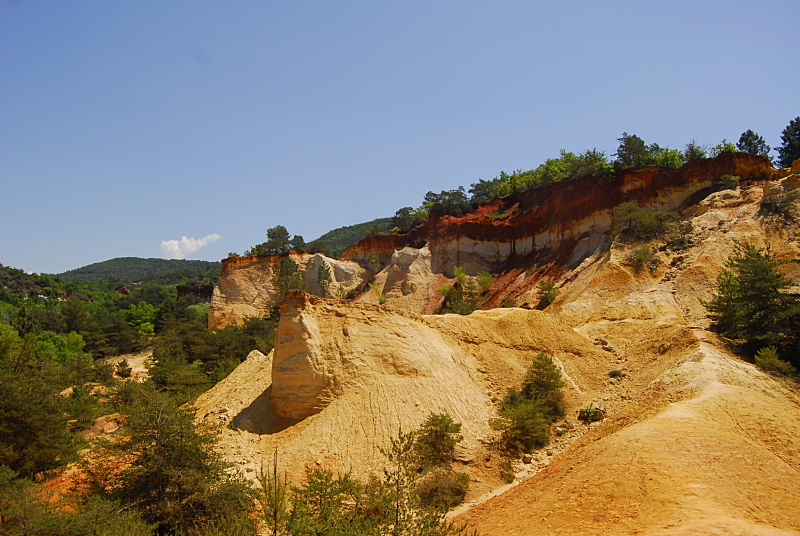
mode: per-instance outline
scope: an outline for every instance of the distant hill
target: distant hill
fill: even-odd
[[[365,237],[365,231],[373,227],[377,227],[380,232],[386,232],[391,218],[380,218],[366,222],[338,228],[330,231],[317,238],[324,242],[326,255],[332,258],[338,258],[345,248],[356,243],[360,240]]]
[[[163,284],[176,284],[184,277],[190,280],[203,280],[210,279],[215,282],[218,277],[222,262],[194,260],[170,260],[154,258],[123,257],[96,263],[57,274],[62,280],[71,281],[105,280],[116,279],[126,281],[151,281]]]

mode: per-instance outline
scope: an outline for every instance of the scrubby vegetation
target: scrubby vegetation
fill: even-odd
[[[348,474],[336,474],[324,468],[308,468],[303,481],[294,487],[277,472],[277,452],[271,470],[262,469],[259,476],[258,499],[262,506],[263,519],[270,534],[298,536],[311,534],[352,536],[393,534],[412,536],[426,535],[441,536],[468,534],[465,529],[445,520],[444,514],[448,508],[461,502],[466,494],[469,479],[466,475],[452,472],[442,458],[429,466],[431,448],[441,447],[452,454],[460,424],[454,423],[448,414],[431,414],[419,430],[407,433],[401,432],[381,451],[389,461],[381,477],[362,482]]]
[[[800,296],[793,292],[793,283],[778,270],[782,262],[775,259],[768,249],[759,248],[750,243],[737,243],[734,252],[725,263],[725,269],[717,276],[717,290],[709,302],[704,303],[717,330],[730,338],[740,340],[753,352],[770,346],[774,349],[762,353],[762,362],[773,361],[779,356],[793,364],[800,365]]]
[[[500,418],[492,422],[492,427],[502,432],[501,440],[504,448],[512,452],[529,452],[534,449],[546,446],[549,442],[549,425],[564,415],[565,407],[562,389],[565,383],[558,367],[550,356],[542,352],[533,359],[527,370],[521,389],[509,389],[499,413]]]
[[[483,302],[485,295],[494,283],[494,278],[487,272],[481,271],[474,277],[467,275],[463,267],[458,266],[454,267],[455,284],[445,284],[437,290],[445,297],[445,301],[440,312],[451,312],[464,315],[468,315],[479,308]]]

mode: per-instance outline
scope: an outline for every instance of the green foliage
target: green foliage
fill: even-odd
[[[742,339],[757,346],[773,345],[797,361],[798,327],[800,320],[800,297],[790,292],[793,283],[777,270],[781,262],[774,259],[770,252],[747,243],[736,243],[735,250],[725,263],[725,268],[717,277],[717,290],[710,302],[704,303],[715,326],[722,333],[734,339]]]
[[[210,525],[227,515],[246,512],[248,507],[246,484],[226,471],[226,466],[213,450],[214,434],[196,429],[191,412],[178,408],[174,400],[146,385],[134,386],[137,391],[133,404],[123,407],[125,423],[124,430],[116,442],[107,445],[108,457],[121,457],[130,463],[118,476],[100,475],[97,481],[104,495],[128,505],[135,505],[146,522],[159,524],[160,531],[181,531],[199,534]]]
[[[376,292],[377,296],[377,300],[380,305],[384,304],[386,300],[386,296],[381,292],[381,290],[380,286],[375,283],[370,282],[368,284],[371,289]]]
[[[429,214],[435,214],[450,215],[459,217],[469,212],[472,208],[466,195],[463,186],[459,186],[457,189],[442,192],[438,194],[430,191],[425,195],[423,205],[427,210]]]
[[[57,501],[45,493],[42,487],[25,478],[21,478],[8,467],[0,466],[0,530],[4,536],[84,536],[89,534],[97,536],[116,536],[122,534],[129,536],[150,536],[153,528],[139,519],[135,512],[122,507],[119,503],[102,499],[98,497],[89,497],[79,502],[70,502],[64,499]]]
[[[469,191],[471,195],[470,202],[473,208],[480,204],[525,190],[543,187],[558,182],[586,177],[594,177],[600,181],[613,179],[614,173],[613,166],[608,162],[604,153],[595,149],[588,150],[577,155],[562,149],[559,158],[549,159],[535,169],[526,171],[517,170],[510,174],[501,171],[499,176],[489,181],[481,180],[471,185]]]
[[[421,467],[425,468],[449,465],[453,460],[455,446],[464,438],[460,434],[462,425],[453,421],[452,417],[446,413],[431,413],[415,433],[414,450],[417,457],[417,461]]]
[[[395,214],[390,220],[388,224],[390,231],[396,233],[407,233],[423,223],[427,220],[429,215],[424,206],[416,209],[409,207],[404,207],[397,210]]]
[[[509,389],[498,418],[491,422],[492,427],[502,431],[502,443],[507,450],[529,452],[533,449],[545,446],[549,441],[549,425],[564,414],[565,407],[562,389],[565,385],[561,372],[551,357],[541,351],[532,361],[527,370],[521,390]]]
[[[635,135],[630,135],[624,131],[620,139],[618,137],[619,146],[615,154],[617,158],[616,161],[622,168],[639,167],[645,166],[650,164],[650,156],[648,148],[643,139]]]
[[[555,301],[559,293],[559,288],[554,283],[546,281],[540,281],[537,286],[537,296],[539,299],[536,309],[542,310]]]
[[[705,159],[707,155],[705,148],[697,143],[694,139],[690,143],[686,144],[685,148],[683,153],[685,161],[689,162],[688,161]]]
[[[37,336],[31,333],[21,338],[13,327],[0,324],[0,422],[0,463],[27,477],[39,472],[59,466],[73,458],[80,441],[68,431],[67,423],[70,400],[58,394],[82,371],[84,377],[80,381],[87,381],[86,361],[82,358],[80,364],[76,364],[78,351],[72,358],[66,355],[69,351],[69,342],[55,343],[53,339],[61,339],[57,335],[48,333]]]
[[[780,359],[776,346],[768,346],[755,353],[755,363],[758,367],[771,372],[776,372],[784,375],[791,376],[797,373],[797,369],[787,362]]]
[[[463,267],[457,266],[454,269],[454,275],[457,281],[456,285],[448,284],[444,285],[437,290],[445,296],[445,301],[442,310],[464,315],[468,315],[480,307],[483,300],[483,294],[488,291],[493,283],[493,277],[487,272],[479,272],[478,277],[472,277],[467,275]]]
[[[740,180],[741,180],[739,176],[729,175],[725,174],[727,175],[723,175],[713,183],[714,187],[719,190],[736,190],[738,187]]]
[[[380,230],[381,233],[394,226],[389,224],[390,218],[386,218],[380,218],[366,222],[338,228],[327,232],[311,243],[309,251],[313,253],[318,252],[325,252],[329,257],[338,258],[346,247],[353,245],[363,238],[366,230],[371,228]],[[321,245],[322,251],[315,251],[315,249],[320,249]]]
[[[699,157],[696,145],[692,141],[691,149],[687,146],[688,153],[666,147],[661,147],[657,144],[646,145],[640,137],[623,132],[622,138],[617,139],[620,143],[616,154],[617,158],[615,164],[618,169],[649,166],[654,165],[674,169],[679,167],[687,161],[687,154],[694,158]]]
[[[481,293],[486,294],[494,283],[494,279],[492,275],[485,271],[479,271],[476,276],[477,283]]]
[[[443,295],[446,298],[453,292],[454,288],[453,284],[448,283],[441,286],[437,289],[439,293]]]
[[[305,289],[305,282],[301,277],[297,263],[287,256],[280,259],[273,267],[273,277],[271,282],[278,295],[278,302],[282,301],[288,291],[297,289],[301,290]]]
[[[709,151],[711,157],[715,157],[725,153],[734,153],[738,151],[736,147],[733,143],[728,142],[727,139],[723,139],[720,143],[712,147]]]
[[[553,420],[563,416],[565,409],[563,393],[561,389],[566,386],[560,370],[551,357],[541,351],[532,361],[527,370],[521,391],[522,396],[527,399],[540,402],[547,408],[546,415]]]
[[[490,423],[492,427],[502,431],[501,441],[505,449],[514,452],[529,452],[534,449],[546,446],[549,442],[549,422],[543,417],[544,409],[541,404],[525,399],[518,399],[511,391],[504,406],[499,413],[500,417]]]
[[[317,282],[322,289],[323,293],[323,298],[325,298],[326,294],[329,290],[332,280],[331,270],[327,262],[322,261],[319,265],[317,271]]]
[[[420,504],[427,507],[445,511],[463,502],[468,490],[470,478],[468,474],[455,472],[445,468],[439,467],[423,476],[417,484],[415,490]]]
[[[800,196],[800,190],[793,190],[786,192],[779,192],[766,196],[761,200],[760,207],[760,212],[762,215],[776,219],[785,223],[794,222],[797,218],[797,207],[795,203]]]
[[[642,244],[632,250],[628,256],[628,260],[633,266],[635,273],[639,274],[646,269],[653,274],[659,262],[653,251],[653,247],[648,244]]]
[[[612,224],[615,231],[630,239],[647,241],[664,234],[670,229],[669,224],[677,219],[677,214],[656,207],[646,210],[639,206],[636,201],[628,201],[618,205],[613,209]]]
[[[486,216],[491,221],[502,221],[510,217],[513,214],[509,211],[503,211],[499,209],[493,214]]]
[[[794,160],[800,159],[800,115],[794,119],[790,121],[786,128],[782,132],[781,138],[782,142],[781,146],[775,149],[779,155],[778,163],[782,167],[790,167]]]
[[[379,272],[381,268],[381,264],[379,254],[374,250],[370,250],[367,255],[366,260],[367,265],[372,272],[373,276]]]
[[[767,145],[764,139],[753,131],[749,129],[742,133],[735,147],[740,151],[755,155],[769,156],[768,155],[771,149],[769,145]]]
[[[136,281],[151,281],[158,277],[168,276],[169,281],[157,281],[161,284],[178,284],[182,276],[202,281],[206,280],[213,284],[218,278],[222,263],[217,262],[194,260],[171,260],[151,258],[123,257],[92,264],[58,274],[57,277],[64,281],[72,281],[115,280],[131,282]]]

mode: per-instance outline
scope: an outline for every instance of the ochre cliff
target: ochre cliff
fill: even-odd
[[[471,276],[484,269],[495,275],[497,281],[482,308],[498,307],[504,300],[521,305],[536,305],[535,285],[543,278],[564,286],[601,260],[610,247],[613,237],[611,221],[613,208],[622,202],[634,200],[643,206],[658,206],[690,216],[700,201],[713,192],[712,183],[724,175],[738,175],[744,184],[778,178],[779,174],[766,158],[742,153],[727,153],[713,159],[692,161],[676,170],[652,167],[621,171],[613,181],[599,182],[594,177],[564,182],[524,192],[480,206],[476,211],[460,218],[435,215],[408,235],[374,235],[345,250],[339,262],[319,255],[292,255],[300,267],[310,293],[322,295],[316,281],[316,266],[324,260],[332,266],[335,280],[331,288],[364,289],[356,300],[377,304],[378,292],[366,288],[367,278],[374,276],[374,283],[389,305],[422,314],[432,314],[441,304],[442,298],[435,289],[452,279],[454,266],[462,266]],[[273,257],[240,257],[224,260],[222,274],[209,311],[209,327],[220,327],[257,313],[276,300],[271,285]],[[375,276],[368,265],[367,255],[376,252],[381,260],[381,272]],[[488,217],[500,212],[511,214],[505,220],[493,220]]]
[[[223,260],[219,282],[213,293],[208,315],[209,329],[220,328],[232,323],[241,323],[243,319],[249,316],[260,316],[278,301],[278,295],[272,284],[274,272],[273,267],[280,257],[276,256],[261,255],[257,256],[231,257]],[[301,274],[309,292],[322,296],[323,292],[317,281],[317,272],[319,265],[323,262],[327,263],[331,269],[331,280],[330,291],[335,292],[340,288],[350,290],[362,284],[365,278],[366,270],[356,263],[336,260],[317,254],[298,254],[293,252],[289,255],[298,265]]]
[[[776,172],[761,160],[734,154],[685,169],[683,175],[649,168],[621,175],[611,201],[580,199],[578,184],[536,202],[539,191],[519,195],[510,206],[518,215],[499,223],[486,220],[500,201],[463,218],[439,218],[430,235],[373,237],[350,251],[351,259],[384,246],[384,267],[373,279],[387,297],[386,305],[376,305],[374,290],[363,294],[359,301],[323,299],[300,292],[291,293],[284,302],[274,351],[267,357],[255,352],[232,374],[197,400],[198,420],[226,423],[218,448],[251,478],[276,448],[289,478],[300,479],[307,464],[366,477],[379,471],[386,461],[379,452],[399,430],[413,430],[430,412],[447,412],[464,425],[457,469],[471,476],[469,502],[453,515],[484,535],[545,534],[759,535],[800,534],[800,513],[793,506],[800,493],[800,392],[795,381],[765,373],[735,353],[735,346],[708,330],[707,312],[702,304],[714,291],[716,278],[738,240],[768,247],[777,258],[788,261],[780,270],[800,284],[800,226],[762,215],[760,202],[766,194],[799,188],[798,175]],[[551,245],[494,259],[499,263],[493,292],[499,296],[543,276],[559,282],[564,290],[545,311],[500,307],[467,315],[420,315],[412,311],[434,306],[444,258],[464,259],[457,244],[509,243],[498,229],[513,233],[536,220],[575,247],[588,242],[582,258],[554,238],[531,231],[531,243]],[[490,425],[508,388],[519,388],[527,364],[540,350],[554,356],[566,379],[567,418],[574,428],[531,456],[511,460],[519,485],[496,497],[481,496],[501,485],[495,430]],[[639,190],[644,200],[682,211],[688,231],[684,247],[675,250],[659,240],[652,243],[655,262],[643,269],[630,259],[634,246],[612,240],[608,227],[611,208]],[[606,406],[607,419],[591,425],[577,423],[576,412],[589,404]],[[720,173],[749,177],[737,189],[716,192],[708,186]],[[541,205],[552,202],[597,225],[571,225],[561,213]]]

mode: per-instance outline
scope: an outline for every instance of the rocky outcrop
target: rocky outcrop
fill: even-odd
[[[232,323],[241,323],[245,317],[262,315],[278,301],[278,292],[273,288],[272,281],[274,273],[273,268],[280,258],[279,256],[259,255],[261,256],[232,257],[223,260],[219,282],[213,293],[208,314],[208,322],[211,329],[220,328]],[[292,252],[289,257],[297,263],[308,291],[321,296],[323,292],[317,281],[317,271],[320,264],[326,262],[331,269],[332,281],[330,287],[330,292],[338,292],[339,287],[349,291],[363,284],[367,271],[356,263],[332,259],[320,254],[299,254]]]
[[[454,266],[461,266],[471,275],[483,269],[494,273],[509,270],[521,264],[538,266],[554,264],[564,269],[574,269],[598,250],[607,250],[611,240],[611,219],[613,208],[621,203],[633,200],[644,206],[659,206],[669,210],[687,211],[712,191],[712,183],[724,175],[737,175],[744,181],[772,179],[778,176],[767,158],[743,153],[726,153],[714,159],[692,161],[677,169],[650,167],[626,170],[619,173],[613,181],[601,182],[591,177],[559,183],[513,195],[482,206],[476,211],[463,217],[435,216],[408,235],[387,235],[370,237],[345,250],[341,258],[365,263],[368,252],[375,251],[388,261],[394,250],[428,244],[431,254],[431,268],[434,273],[444,273],[452,278]],[[511,213],[508,218],[494,221],[488,217],[501,212]]]
[[[530,359],[540,351],[549,351],[562,366],[571,388],[567,398],[571,409],[579,407],[604,381],[595,372],[608,369],[613,357],[544,312],[510,308],[476,312],[469,316],[451,315],[424,316],[383,306],[347,301],[323,299],[295,290],[283,301],[275,348],[271,356],[251,356],[231,376],[200,397],[195,404],[202,419],[229,422],[236,431],[225,440],[257,450],[237,458],[254,467],[279,444],[281,457],[297,476],[311,459],[338,470],[350,470],[363,475],[380,468],[384,462],[379,450],[400,430],[408,431],[417,427],[432,412],[446,412],[463,425],[464,449],[475,450],[494,433],[488,423],[495,416],[495,404],[505,395],[507,386],[521,382]],[[233,449],[242,453],[244,446]]]
[[[676,170],[654,167],[627,170],[619,173],[613,181],[601,182],[589,177],[524,192],[480,206],[476,211],[462,217],[434,216],[410,234],[372,236],[345,250],[339,262],[319,255],[292,255],[300,266],[309,292],[321,296],[322,292],[316,283],[316,268],[323,260],[333,268],[334,287],[366,289],[366,278],[373,276],[377,289],[361,293],[357,300],[377,304],[379,291],[385,296],[387,305],[422,314],[432,314],[441,304],[443,298],[435,289],[452,279],[454,266],[461,266],[471,275],[483,270],[495,274],[497,283],[489,293],[483,307],[487,309],[509,302],[532,307],[538,302],[535,287],[542,278],[564,286],[601,263],[612,242],[612,209],[622,202],[634,200],[645,206],[658,206],[690,215],[713,190],[713,183],[723,175],[737,175],[745,183],[779,177],[767,158],[741,153],[726,153],[714,159],[692,161]],[[221,327],[264,310],[277,299],[271,285],[273,257],[241,257],[224,260],[219,285],[215,292],[209,313],[209,327]],[[373,274],[367,263],[370,252],[377,254],[382,266],[380,273]],[[498,213],[510,214],[505,219],[489,218]],[[712,200],[698,210],[708,210],[716,201]],[[719,193],[726,203],[731,193]]]

